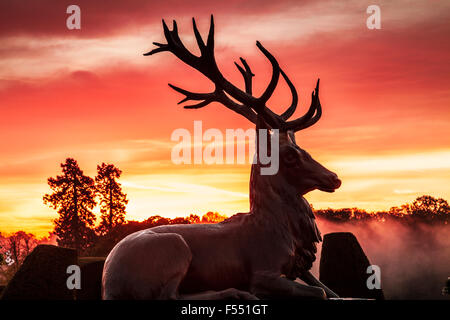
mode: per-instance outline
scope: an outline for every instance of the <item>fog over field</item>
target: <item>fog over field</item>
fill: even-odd
[[[368,257],[371,264],[378,265],[381,269],[381,283],[386,299],[445,299],[441,292],[450,273],[450,239],[449,235],[450,225],[430,225],[422,223],[408,224],[399,221],[388,220],[384,222],[374,221],[334,223],[318,217],[318,224],[322,234],[333,232],[352,232],[357,238],[364,251]],[[318,275],[321,245],[317,255],[317,260],[313,267],[313,274]]]

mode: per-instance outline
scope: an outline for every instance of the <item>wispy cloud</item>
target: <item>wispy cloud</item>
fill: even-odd
[[[148,190],[154,190],[172,193],[189,193],[198,196],[199,194],[204,195],[223,195],[240,198],[248,198],[248,194],[230,191],[217,188],[206,185],[202,185],[185,183],[178,183],[174,182],[172,183],[168,183],[160,182],[162,186],[148,185],[141,185],[131,182],[123,181],[122,184],[128,188],[132,188]]]
[[[333,167],[343,170],[347,173],[354,174],[375,174],[396,172],[397,173],[415,171],[421,171],[441,169],[450,169],[450,151],[445,150],[426,153],[412,154],[405,154],[388,156],[384,155],[385,156],[358,157],[351,159],[332,162]]]

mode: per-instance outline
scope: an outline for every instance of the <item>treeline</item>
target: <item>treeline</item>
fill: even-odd
[[[424,195],[417,198],[413,203],[401,205],[400,207],[393,207],[388,211],[367,212],[366,210],[355,208],[329,209],[314,210],[317,217],[331,221],[340,223],[349,222],[366,221],[370,220],[383,222],[387,220],[400,220],[404,223],[416,223],[439,224],[449,224],[450,207],[447,201],[441,198],[435,198],[428,195]]]
[[[126,236],[137,231],[161,225],[178,224],[211,223],[216,223],[225,220],[227,217],[216,212],[208,212],[202,216],[192,214],[186,217],[179,217],[171,219],[155,215],[141,222],[130,220],[114,224],[106,233],[104,228],[97,228],[98,232],[93,231],[94,235],[90,238],[91,242],[87,244],[86,248],[79,252],[79,256],[106,256],[114,246],[118,242]],[[9,235],[0,233],[0,285],[8,282],[24,261],[26,256],[39,244],[50,244],[61,243],[54,232],[51,232],[48,237],[39,239],[33,234],[22,231],[18,231]],[[60,246],[71,247],[65,245]]]
[[[217,223],[226,219],[227,217],[216,212],[208,212],[201,217],[195,214],[185,217],[177,217],[172,219],[159,216],[158,215],[149,217],[147,220],[141,222],[135,221],[128,221],[124,224],[118,225],[111,229],[107,234],[99,236],[94,244],[84,252],[85,255],[90,256],[106,256],[119,241],[128,235],[134,232],[162,225],[179,224],[213,223]]]

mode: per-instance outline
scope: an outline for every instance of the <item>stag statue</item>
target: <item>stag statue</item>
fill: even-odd
[[[212,15],[206,45],[193,18],[193,30],[201,53],[198,57],[185,48],[179,37],[176,21],[171,31],[163,20],[164,33],[167,43],[153,43],[158,47],[143,55],[147,56],[162,52],[170,52],[186,64],[199,71],[215,84],[215,91],[208,93],[194,93],[169,84],[171,88],[186,96],[180,103],[190,100],[198,102],[184,108],[193,109],[202,108],[213,102],[217,102],[245,117],[259,128],[279,130],[279,171],[273,175],[264,175],[260,173],[262,166],[258,161],[252,165],[250,183],[250,212],[237,214],[218,224],[169,225],[155,227],[130,234],[117,244],[106,259],[102,280],[102,295],[104,299],[260,299],[277,297],[325,299],[338,296],[310,273],[316,252],[316,244],[322,240],[311,208],[303,195],[316,189],[331,193],[342,185],[336,174],[326,169],[296,144],[294,133],[311,126],[319,120],[322,112],[319,96],[319,79],[313,93],[310,107],[304,115],[294,120],[288,121],[296,109],[298,102],[298,95],[294,86],[273,55],[257,41],[256,45],[272,64],[272,78],[260,97],[252,95],[252,79],[254,75],[246,61],[241,58],[242,66],[235,62],[244,79],[245,90],[240,89],[228,81],[219,70],[214,55],[214,21]],[[284,78],[292,94],[292,104],[280,115],[268,109],[267,102],[276,88],[280,75]],[[295,281],[298,277],[304,282]]]

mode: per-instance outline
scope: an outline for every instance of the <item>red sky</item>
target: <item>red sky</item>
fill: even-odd
[[[233,82],[242,86],[242,80],[233,63],[241,56],[246,58],[255,74],[256,94],[264,89],[270,78],[270,65],[254,45],[257,39],[273,53],[298,89],[301,101],[296,116],[304,112],[317,78],[321,78],[322,119],[314,126],[297,134],[297,142],[316,159],[338,174],[343,181],[343,187],[333,194],[314,191],[306,196],[315,208],[361,207],[371,210],[384,209],[410,201],[423,193],[450,199],[450,136],[448,130],[450,122],[450,3],[446,1],[376,1],[381,9],[381,30],[369,30],[366,25],[368,1],[228,1],[217,4],[210,1],[35,1],[31,2],[3,0],[0,4],[0,201],[0,230],[10,232],[21,229],[42,235],[51,229],[56,213],[43,205],[42,196],[49,190],[45,180],[60,173],[59,165],[67,156],[75,157],[86,174],[94,175],[97,163],[112,162],[124,171],[122,181],[130,199],[128,218],[141,220],[155,214],[173,217],[212,210],[227,214],[248,210],[248,185],[249,165],[175,166],[170,159],[170,150],[177,143],[170,141],[171,132],[178,128],[193,129],[193,120],[203,120],[203,128],[251,128],[251,123],[217,103],[196,111],[185,110],[176,104],[182,97],[167,86],[168,82],[198,92],[211,90],[211,84],[167,52],[146,58],[142,54],[152,49],[152,41],[163,42],[161,19],[177,19],[181,36],[189,48],[195,51],[191,20],[195,15],[201,31],[206,34],[211,12],[216,18],[216,57],[223,73]],[[75,3],[81,7],[81,30],[67,30],[66,25],[66,7]],[[270,104],[276,112],[291,102],[286,86],[281,82]]]

